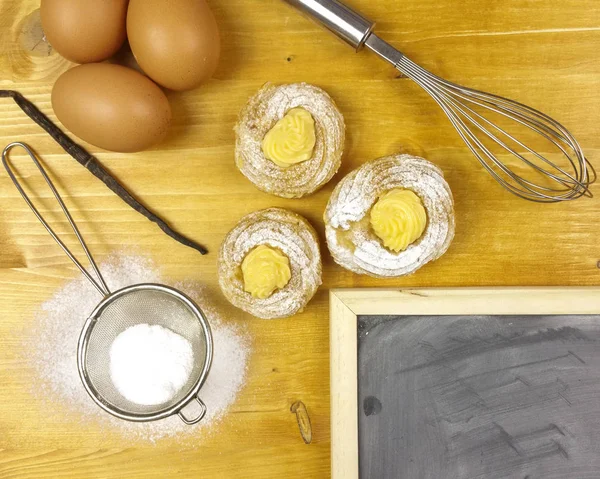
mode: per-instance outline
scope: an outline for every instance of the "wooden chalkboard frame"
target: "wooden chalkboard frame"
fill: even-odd
[[[358,377],[357,335],[358,315],[483,315],[487,314],[500,315],[580,314],[600,314],[600,287],[476,287],[478,288],[394,289],[339,289],[330,291],[330,354],[331,408],[331,466],[333,479],[359,479],[358,428]]]

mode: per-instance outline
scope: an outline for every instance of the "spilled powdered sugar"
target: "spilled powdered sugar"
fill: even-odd
[[[166,437],[175,437],[179,440],[202,437],[210,433],[232,405],[245,382],[250,346],[248,335],[240,326],[226,323],[218,311],[209,301],[202,286],[189,282],[172,285],[194,299],[210,321],[214,345],[214,354],[210,373],[199,394],[207,406],[206,416],[199,424],[192,426],[185,425],[178,416],[145,423],[133,423],[116,418],[101,410],[87,394],[78,375],[76,355],[78,338],[85,320],[102,298],[83,276],[64,285],[41,306],[42,311],[37,315],[33,330],[24,348],[36,374],[35,393],[41,401],[49,401],[48,410],[53,410],[52,404],[61,404],[68,408],[68,415],[64,421],[95,421],[101,426],[120,432],[123,437],[153,443]],[[114,290],[136,283],[166,283],[150,259],[131,255],[113,257],[98,266],[109,287]]]

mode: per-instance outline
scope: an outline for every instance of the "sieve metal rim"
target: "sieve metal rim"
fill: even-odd
[[[193,424],[203,418],[206,409],[198,394],[208,375],[212,363],[213,353],[213,340],[210,325],[204,313],[192,299],[177,289],[164,285],[153,283],[140,283],[117,290],[106,296],[96,307],[87,319],[83,327],[78,341],[77,360],[77,365],[80,378],[87,393],[97,405],[110,414],[118,418],[134,422],[145,422],[159,420],[177,414],[187,424]],[[206,360],[202,370],[196,382],[187,395],[175,404],[152,413],[136,414],[128,413],[103,400],[100,394],[94,387],[85,369],[85,361],[89,339],[99,316],[105,308],[119,297],[132,292],[141,290],[146,291],[151,290],[163,292],[174,296],[186,304],[192,311],[201,324],[206,344]],[[195,399],[205,409],[196,420],[189,420],[180,412]]]

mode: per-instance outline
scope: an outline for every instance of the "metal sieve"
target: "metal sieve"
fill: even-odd
[[[157,284],[135,284],[111,293],[69,212],[51,180],[31,149],[25,143],[15,142],[6,146],[2,154],[2,163],[19,192],[38,219],[71,260],[103,297],[84,325],[79,339],[77,357],[79,374],[85,388],[93,400],[108,413],[125,420],[140,422],[156,420],[176,414],[187,424],[195,424],[203,418],[207,409],[198,394],[209,372],[213,351],[213,343],[209,324],[203,312],[190,298],[174,288]],[[129,401],[115,387],[110,376],[110,346],[120,333],[137,324],[160,325],[187,339],[191,345],[194,357],[194,365],[187,382],[171,400],[157,405],[142,405]],[[82,247],[97,278],[91,275],[74,256],[41,215],[20,184],[8,163],[8,152],[17,145],[25,149],[39,170],[60,206]],[[193,417],[186,416],[182,410],[195,400],[199,406]]]

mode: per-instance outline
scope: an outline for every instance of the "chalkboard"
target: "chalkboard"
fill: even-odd
[[[455,289],[373,290],[340,290],[331,292],[331,368],[332,474],[334,478],[419,479],[571,479],[600,478],[600,288],[461,288]]]
[[[502,478],[577,479],[600,476],[600,316],[358,316],[359,469],[361,478],[486,479]]]

